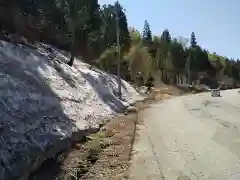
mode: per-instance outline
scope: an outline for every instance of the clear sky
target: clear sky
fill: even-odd
[[[185,37],[190,37],[191,32],[195,32],[198,44],[212,52],[216,52],[217,54],[231,58],[240,58],[240,0],[119,0],[119,1],[126,11],[129,25],[134,27],[142,32],[145,19],[148,20],[154,35],[160,35],[163,30],[167,28],[170,32],[172,37],[176,37],[180,36]],[[99,0],[99,4],[112,4],[116,0]]]

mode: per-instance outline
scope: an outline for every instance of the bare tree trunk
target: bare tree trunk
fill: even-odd
[[[180,84],[180,81],[179,72],[177,72],[176,77],[177,81],[175,82],[178,84]]]
[[[169,83],[168,80],[168,72],[169,71],[165,70],[165,83],[169,84],[167,83]]]
[[[163,68],[161,68],[161,78],[162,82],[164,79],[164,75]]]
[[[75,58],[75,30],[74,21],[73,23],[72,27],[73,25],[72,30],[72,35],[71,50],[71,56],[69,62],[67,64],[70,66],[72,66]]]
[[[72,36],[71,49],[71,56],[69,62],[66,63],[70,66],[72,66],[73,65],[75,52],[75,27],[76,13],[75,4],[75,0],[74,0],[71,2],[70,9],[70,13],[72,24],[71,23],[72,28],[71,26],[72,30],[71,28],[72,32]]]

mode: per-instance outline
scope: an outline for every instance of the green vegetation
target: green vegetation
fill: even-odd
[[[58,180],[76,180],[78,179],[85,174],[98,159],[101,152],[106,148],[111,145],[111,141],[108,136],[107,133],[103,132],[99,132],[91,134],[87,138],[86,144],[82,144],[82,149],[84,149],[84,151],[80,153],[79,153],[77,158],[72,161],[75,163],[73,163],[68,167],[63,168],[63,172],[55,179]]]
[[[128,81],[136,81],[137,77],[141,74],[144,83],[152,76],[156,77],[156,73],[159,72],[159,77],[163,82],[170,83],[176,83],[185,76],[191,83],[199,79],[199,72],[204,72],[207,77],[211,79],[215,78],[221,72],[231,78],[237,83],[240,79],[240,64],[239,60],[235,60],[212,53],[197,44],[197,36],[193,31],[189,37],[190,47],[187,39],[182,37],[177,38],[171,37],[169,30],[165,29],[160,36],[154,36],[151,31],[151,27],[147,20],[143,24],[143,31],[142,33],[128,26],[126,12],[123,8],[120,3],[110,4],[100,7],[98,0],[44,0],[40,1],[34,0],[8,1],[4,0],[1,4],[0,24],[1,32],[0,36],[3,40],[6,34],[15,34],[26,37],[30,42],[39,41],[48,43],[71,52],[71,57],[68,63],[71,66],[74,62],[74,56],[80,56],[87,62],[111,73],[116,73],[116,56],[117,52],[116,45],[116,13],[119,17],[121,55],[121,76]]]

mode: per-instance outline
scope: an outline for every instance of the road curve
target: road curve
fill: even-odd
[[[141,112],[139,116],[143,123],[138,125],[137,139],[134,145],[134,154],[132,158],[132,166],[130,167],[131,179],[134,180],[221,180],[240,180],[240,95],[237,90],[221,91],[221,97],[211,97],[209,93],[205,93],[193,95],[178,97],[166,100],[153,105],[149,108]]]

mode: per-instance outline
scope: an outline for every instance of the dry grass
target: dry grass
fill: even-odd
[[[129,159],[131,155],[131,147],[134,135],[135,124],[137,120],[137,113],[132,113],[123,117],[117,118],[110,122],[106,125],[106,129],[108,130],[112,129],[115,133],[109,138],[111,142],[110,146],[109,146],[101,152],[98,160],[81,179],[84,180],[90,179],[95,180],[93,179],[110,180],[120,180],[124,179],[127,170],[129,166]]]
[[[95,133],[94,133],[87,137],[87,141],[84,143],[80,144],[76,144],[71,151],[66,154],[62,154],[63,158],[62,159],[62,164],[61,168],[62,170],[61,174],[55,179],[62,180],[77,180],[86,174],[92,166],[99,158],[100,153],[107,147],[111,145],[111,141],[109,138],[112,134],[112,132],[108,131],[100,132],[102,131]],[[61,156],[58,158],[61,159]]]

